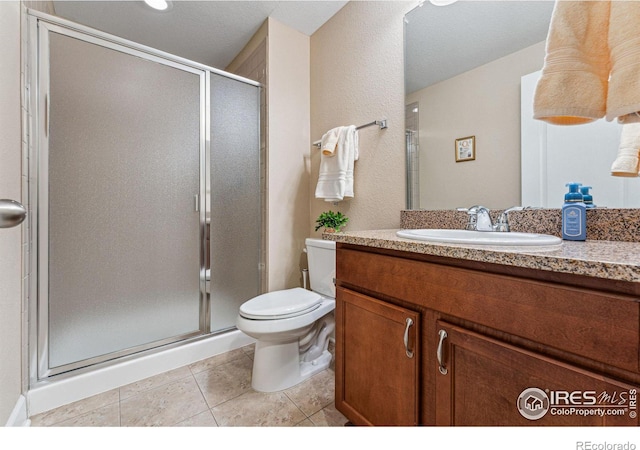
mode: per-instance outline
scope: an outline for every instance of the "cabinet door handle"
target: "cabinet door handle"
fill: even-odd
[[[413,320],[410,318],[406,318],[406,325],[404,335],[404,340],[405,352],[408,358],[412,358],[413,356],[413,351],[409,350],[408,346],[409,336],[409,329],[413,324]]]
[[[446,375],[448,373],[447,369],[444,365],[443,362],[443,358],[442,356],[444,340],[448,337],[447,332],[444,330],[440,330],[439,333],[440,338],[439,341],[437,349],[437,358],[439,366],[439,370],[442,375]]]

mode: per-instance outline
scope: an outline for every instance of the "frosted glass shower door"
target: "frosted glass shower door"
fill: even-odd
[[[39,316],[40,361],[49,360],[40,370],[42,377],[205,333],[206,321],[202,319],[204,291],[204,212],[198,212],[197,199],[205,190],[201,175],[204,166],[205,72],[119,45],[42,23],[39,29],[41,116],[48,118],[40,151],[39,222],[40,271]]]
[[[241,304],[260,293],[262,241],[262,188],[260,146],[260,88],[254,85],[243,83],[212,73],[210,85],[211,98],[210,181],[209,187],[210,209],[207,214],[210,240],[210,280],[211,328],[213,332],[235,327],[236,319]]]

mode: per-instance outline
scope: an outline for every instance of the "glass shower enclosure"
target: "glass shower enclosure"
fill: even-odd
[[[260,293],[262,205],[259,126],[260,84],[44,14],[29,12],[27,79],[28,105],[32,119],[29,129],[29,195],[31,212],[30,335],[32,354],[31,380],[39,380],[85,367],[234,328],[239,304]]]

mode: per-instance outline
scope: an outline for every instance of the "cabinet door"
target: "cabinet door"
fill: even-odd
[[[438,364],[434,369],[436,373],[436,425],[510,426],[546,425],[555,426],[638,425],[636,396],[639,387],[623,383],[487,337],[440,321],[437,325],[439,340]]]
[[[419,313],[338,287],[336,310],[336,408],[355,424],[368,425],[416,425],[418,421],[418,375],[420,355],[419,342]]]

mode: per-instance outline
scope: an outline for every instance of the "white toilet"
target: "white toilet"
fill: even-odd
[[[253,298],[241,305],[237,321],[237,328],[256,340],[252,379],[252,386],[255,391],[270,392],[284,390],[297,384],[328,367],[333,357],[328,350],[329,338],[335,328],[333,313],[335,306],[335,242],[317,239],[307,238],[305,242],[308,259],[309,273],[311,291],[301,288],[296,288],[271,292]]]

